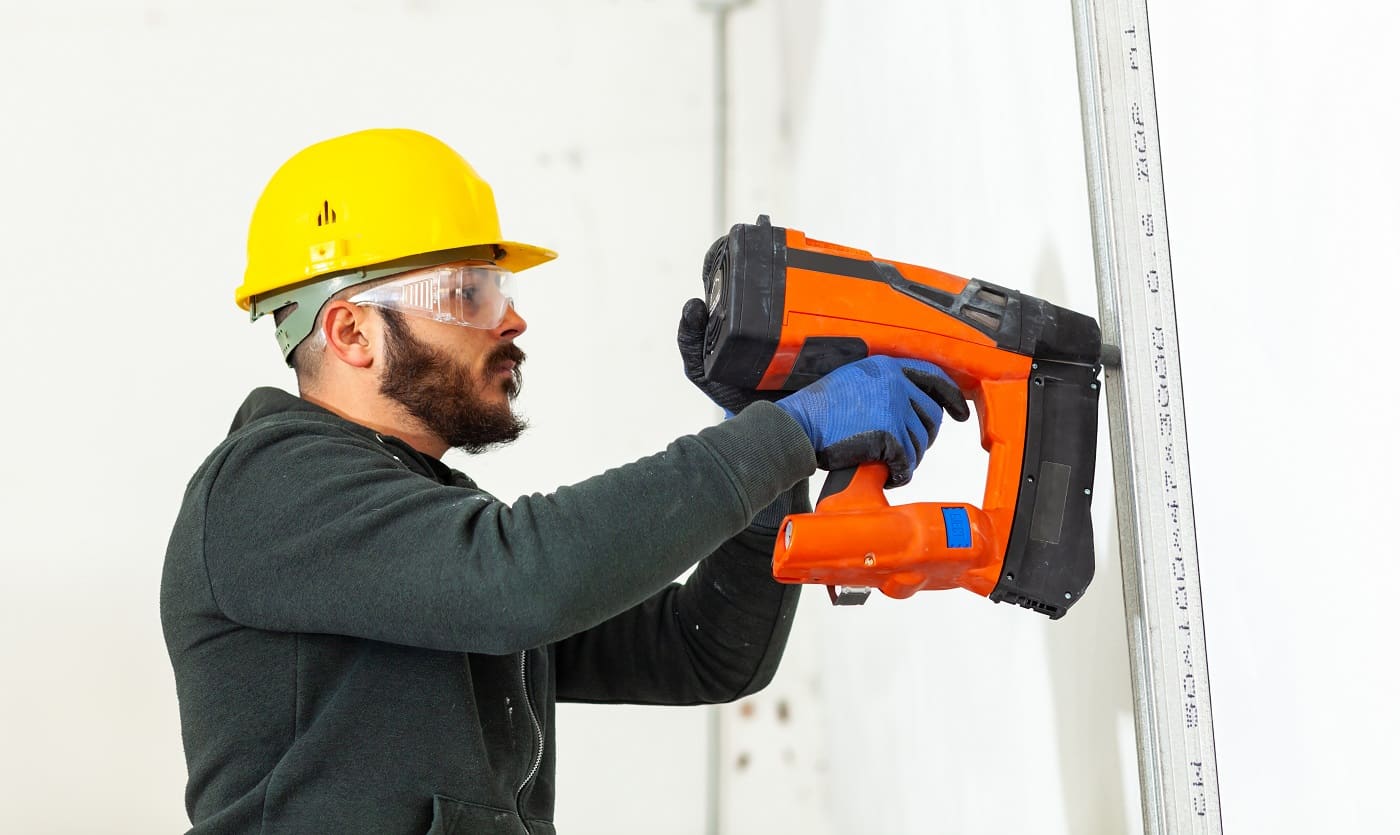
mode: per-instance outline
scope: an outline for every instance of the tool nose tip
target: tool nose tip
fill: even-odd
[[[1110,344],[1102,344],[1100,351],[1100,361],[1103,366],[1108,367],[1118,367],[1121,363],[1121,351],[1119,346]]]

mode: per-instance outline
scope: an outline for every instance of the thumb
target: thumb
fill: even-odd
[[[678,339],[696,339],[702,337],[708,320],[708,314],[704,301],[698,298],[693,298],[684,303],[678,328]]]
[[[703,376],[703,342],[708,317],[705,303],[701,299],[693,298],[684,304],[678,326],[677,343],[687,377],[695,381]]]

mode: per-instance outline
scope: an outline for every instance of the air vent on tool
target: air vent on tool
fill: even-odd
[[[1000,307],[1004,307],[1006,303],[1007,299],[1006,295],[994,290],[988,288],[984,286],[980,288],[976,294],[975,299],[982,302]]]
[[[989,330],[996,330],[1000,328],[1007,302],[1007,295],[996,290],[981,286],[972,297],[964,303],[960,314],[966,319]]]
[[[317,225],[321,226],[335,223],[337,219],[336,213],[329,205],[328,201],[323,201],[322,211],[317,216]]]
[[[996,330],[1000,325],[1001,319],[1000,315],[990,313],[980,309],[965,306],[962,310],[963,317],[985,328]]]

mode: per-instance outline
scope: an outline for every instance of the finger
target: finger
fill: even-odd
[[[907,434],[885,431],[869,432],[852,439],[864,441],[856,450],[855,445],[844,442],[839,446],[844,447],[839,467],[848,467],[877,461],[885,463],[888,471],[887,487],[896,487],[907,483],[911,480],[917,454]]]
[[[905,376],[916,386],[928,394],[955,420],[964,421],[970,417],[970,411],[966,399],[954,381],[940,368],[930,363],[910,359],[911,365],[905,365],[903,369]]]
[[[905,422],[906,434],[912,445],[914,454],[912,460],[914,468],[918,466],[932,439],[931,432],[936,432],[936,426],[931,429],[924,421],[923,416],[919,414],[919,409],[915,407],[910,409],[906,416]]]
[[[908,433],[903,433],[899,439],[897,449],[902,451],[902,459],[897,452],[895,458],[886,457],[886,462],[890,475],[887,483],[891,486],[896,486],[908,483],[912,479],[913,470],[922,455],[916,450]]]
[[[896,486],[908,482],[912,474],[913,450],[912,444],[905,438],[896,438],[894,432],[883,430],[875,430],[856,434],[833,444],[823,444],[819,438],[813,441],[818,466],[827,470],[843,469],[873,462],[885,462],[890,474],[887,486]]]
[[[940,431],[943,414],[943,409],[937,401],[930,397],[924,392],[915,388],[911,385],[910,405],[914,413],[925,428],[931,444]]]

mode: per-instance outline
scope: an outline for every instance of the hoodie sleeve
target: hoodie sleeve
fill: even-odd
[[[255,428],[237,441],[208,477],[202,528],[202,558],[212,600],[223,615],[238,624],[268,630],[337,634],[442,650],[504,654],[554,642],[588,629],[634,607],[667,586],[672,579],[743,530],[758,511],[815,470],[814,452],[799,426],[782,410],[763,402],[724,423],[678,439],[661,452],[548,494],[533,494],[508,505],[471,488],[441,485],[412,471],[372,442],[328,424],[293,420]]]
[[[811,511],[805,478],[763,511],[749,528],[722,544],[716,552],[702,561],[684,584],[672,584],[638,606],[556,645],[557,697],[563,701],[681,705],[726,702],[757,692],[772,680],[789,634],[801,587],[776,583],[770,572],[777,526],[788,513]]]

